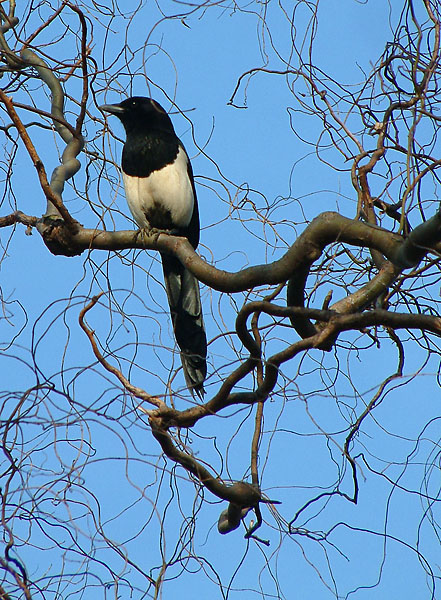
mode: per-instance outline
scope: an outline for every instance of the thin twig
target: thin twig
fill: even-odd
[[[95,356],[99,362],[107,371],[115,376],[129,393],[141,400],[149,403],[160,409],[164,407],[167,408],[164,402],[157,397],[147,393],[142,389],[130,383],[130,382],[121,372],[121,371],[112,365],[104,358],[97,345],[94,332],[84,323],[84,318],[88,311],[92,309],[96,305],[103,293],[103,292],[92,298],[90,302],[82,309],[79,315],[79,323],[81,327],[86,334],[88,338]]]

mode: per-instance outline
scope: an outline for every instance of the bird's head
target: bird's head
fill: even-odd
[[[171,132],[175,132],[172,123],[167,113],[159,103],[152,99],[145,97],[135,96],[126,99],[118,104],[106,104],[99,107],[101,111],[115,115],[120,119],[124,126],[127,133],[139,130],[161,130]]]

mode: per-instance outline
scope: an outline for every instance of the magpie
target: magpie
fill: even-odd
[[[170,117],[160,104],[151,98],[134,96],[126,99],[120,103],[102,105],[100,109],[118,117],[124,126],[126,137],[122,153],[122,172],[127,204],[140,229],[165,231],[171,234],[186,237],[195,250],[199,242],[200,227],[198,207],[192,167],[184,146],[176,134]],[[203,384],[207,370],[206,360],[207,348],[198,280],[188,271],[176,257],[165,253],[161,253],[165,284],[175,337],[180,350],[182,366],[187,386],[191,392],[202,398],[204,394]]]

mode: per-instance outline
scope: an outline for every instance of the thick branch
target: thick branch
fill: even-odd
[[[376,248],[394,263],[399,261],[399,250],[404,241],[401,236],[371,225],[344,217],[337,213],[325,212],[314,219],[294,242],[290,249],[278,260],[271,263],[254,266],[234,272],[217,269],[209,265],[195,253],[187,239],[162,234],[158,236],[147,232],[123,231],[113,232],[80,228],[75,234],[63,233],[63,239],[70,235],[69,246],[77,248],[77,254],[87,249],[118,250],[132,248],[159,250],[175,254],[188,269],[202,282],[219,291],[232,293],[246,290],[258,285],[275,284],[285,281],[304,268],[306,272],[328,244],[335,242],[346,243],[361,247]],[[62,255],[62,241],[58,252]],[[53,231],[53,242],[58,231]],[[58,233],[63,226],[59,222]]]
[[[61,204],[61,198],[64,188],[65,182],[76,174],[82,166],[76,157],[82,150],[84,146],[84,140],[79,130],[82,121],[81,117],[74,135],[63,123],[64,119],[64,92],[58,79],[41,58],[40,58],[28,48],[24,48],[21,52],[21,56],[24,61],[36,69],[40,78],[44,81],[51,91],[51,113],[53,117],[53,123],[56,130],[66,144],[66,147],[62,155],[62,164],[55,168],[52,174],[50,186],[55,196],[59,198]],[[50,199],[51,204],[47,206],[46,216],[53,216],[59,214],[65,219],[66,210],[63,204],[63,211]],[[76,222],[71,217],[68,226],[74,230],[79,227]],[[58,210],[55,211],[50,207],[54,207]]]
[[[25,224],[29,227],[36,227],[38,220],[38,218],[34,216],[30,216],[26,215],[20,211],[15,212],[0,218],[0,228],[5,227],[19,223]]]
[[[390,262],[383,260],[379,273],[360,289],[333,305],[332,310],[343,313],[360,311],[386,291],[403,269],[412,267],[419,263],[431,248],[437,245],[441,238],[441,220],[439,212],[430,219],[416,228],[407,239],[392,234],[388,245],[382,238],[369,240],[365,238],[365,244],[359,244],[353,238],[354,232],[366,233],[363,228],[369,225],[358,222],[362,227],[360,231],[355,226],[351,228],[351,233],[347,236],[347,231],[343,228],[341,237],[334,241],[347,242],[356,245],[365,245],[372,250],[376,250],[389,258]],[[287,298],[288,305],[303,307],[305,294],[304,289],[311,264],[306,263],[292,275],[288,283]],[[314,335],[317,331],[316,327],[305,316],[301,315],[291,318],[292,324],[301,337],[308,337]],[[338,223],[340,219],[334,219],[335,213],[324,213],[317,218],[320,219],[323,215],[332,214],[332,221]],[[306,235],[309,228],[301,235]],[[373,227],[377,232],[380,228]],[[350,221],[342,217],[346,221]]]
[[[202,282],[219,291],[232,293],[246,290],[258,285],[275,284],[285,281],[295,275],[292,293],[298,294],[298,273],[303,273],[301,279],[305,281],[305,273],[319,257],[326,246],[335,242],[376,249],[402,270],[416,265],[421,258],[421,253],[415,256],[412,265],[410,254],[402,249],[405,238],[386,230],[360,221],[351,220],[335,212],[325,212],[314,219],[280,259],[271,263],[249,267],[234,273],[217,269],[209,265],[196,254],[186,239],[167,235],[151,235],[128,231],[110,232],[86,229],[81,229],[72,238],[72,245],[76,245],[79,251],[89,249],[117,250],[131,248],[140,248],[161,250],[175,254],[188,269]],[[425,254],[441,237],[441,222],[436,214],[433,219],[415,229],[414,234],[422,228],[421,236],[426,235],[424,229],[432,231],[425,249]]]
[[[276,284],[289,280],[288,291],[288,305],[303,307],[304,288],[309,270],[314,261],[318,259],[326,246],[334,242],[346,243],[361,247],[375,248],[388,258],[392,266],[385,263],[379,274],[348,300],[341,301],[352,304],[352,311],[359,310],[361,305],[369,303],[382,292],[402,270],[416,265],[441,239],[441,218],[439,213],[415,229],[407,239],[391,232],[360,221],[352,220],[332,212],[325,212],[314,219],[280,259],[271,263],[253,266],[234,272],[220,270],[208,264],[195,253],[187,239],[165,234],[152,234],[136,231],[120,231],[114,232],[81,228],[74,232],[66,229],[62,220],[56,221],[51,219],[49,225],[42,221],[39,229],[53,253],[70,256],[86,250],[99,249],[108,251],[134,248],[158,250],[175,254],[188,269],[202,282],[216,290],[231,293],[242,291],[259,285]],[[312,324],[303,330],[297,324],[296,329],[304,338],[317,332]],[[339,302],[333,307],[340,312],[344,312]],[[292,316],[296,320],[304,318],[301,314]]]
[[[162,420],[173,426],[184,427],[193,426],[199,419],[215,414],[228,407],[241,404],[252,404],[265,401],[274,389],[278,379],[279,367],[300,353],[312,349],[327,349],[330,343],[334,343],[341,332],[352,330],[362,330],[368,327],[377,326],[389,327],[393,329],[417,329],[441,335],[441,317],[418,314],[394,313],[382,309],[352,314],[341,314],[328,310],[306,309],[295,307],[284,307],[261,301],[248,303],[240,312],[238,318],[241,324],[237,331],[242,333],[240,337],[252,354],[256,351],[255,342],[249,334],[243,335],[248,317],[256,311],[264,312],[270,315],[285,318],[290,318],[303,312],[308,317],[325,323],[321,330],[313,336],[297,341],[271,357],[265,362],[265,373],[262,383],[252,392],[229,393],[223,386],[213,398],[205,403],[180,411],[169,409],[160,412]],[[255,366],[256,360],[249,357],[242,365]]]
[[[175,446],[169,433],[163,426],[162,419],[155,414],[152,414],[149,420],[154,437],[158,441],[167,457],[184,467],[189,472],[195,476],[209,491],[219,498],[231,502],[240,507],[248,507],[253,506],[261,500],[261,495],[259,490],[254,486],[245,482],[236,482],[231,485],[226,485],[219,479],[215,477],[201,464],[193,457],[186,453],[180,450]]]
[[[400,248],[397,256],[398,262],[405,268],[410,268],[418,264],[432,247],[436,245],[440,240],[441,220],[441,211],[438,211],[432,218],[421,224],[410,233]]]

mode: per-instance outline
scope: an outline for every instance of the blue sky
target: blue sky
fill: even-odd
[[[287,388],[266,402],[260,465],[262,487],[268,497],[282,502],[271,510],[262,506],[264,523],[258,533],[270,546],[243,539],[242,529],[220,537],[215,524],[224,505],[206,491],[202,495],[183,469],[164,459],[137,404],[95,360],[77,319],[86,299],[104,290],[102,302],[87,316],[90,325],[114,361],[133,382],[152,393],[163,393],[172,366],[179,370],[157,255],[153,252],[85,253],[75,259],[50,255],[37,233],[27,237],[19,226],[11,238],[2,230],[2,293],[11,317],[0,320],[2,389],[22,391],[47,380],[57,389],[28,398],[14,448],[22,455],[25,486],[15,478],[13,499],[40,516],[46,532],[29,526],[26,515],[13,521],[17,539],[27,540],[16,551],[45,593],[34,598],[153,598],[144,573],[157,576],[163,559],[172,563],[167,569],[162,598],[281,598],[305,600],[438,597],[423,561],[413,548],[417,547],[439,579],[439,527],[436,523],[439,500],[439,390],[436,379],[439,362],[403,332],[409,346],[403,376],[394,381],[354,441],[353,456],[357,456],[360,490],[357,506],[338,496],[317,500],[298,517],[296,534],[286,534],[286,524],[306,502],[333,488],[341,476],[341,492],[353,495],[351,471],[341,455],[347,430],[377,391],[382,381],[397,370],[397,348],[383,338],[379,348],[359,332],[343,335],[336,352],[314,351],[284,366],[281,378]],[[301,113],[295,95],[307,92],[303,80],[262,72],[242,81],[233,106],[228,104],[240,74],[256,67],[285,70],[294,33],[288,22],[295,7],[295,38],[306,60],[312,13],[307,2],[194,5],[174,2],[128,2],[123,17],[113,5],[108,32],[95,21],[92,55],[101,72],[92,83],[97,103],[116,102],[127,94],[152,95],[171,113],[176,130],[186,145],[196,177],[202,228],[200,254],[220,268],[234,270],[279,258],[311,219],[326,209],[354,217],[357,201],[350,180],[350,164],[320,137],[322,122],[314,114]],[[383,51],[400,14],[386,2],[342,0],[338,3],[320,3],[312,59],[331,77],[356,89]],[[85,131],[87,151],[97,153],[86,175],[81,171],[63,193],[68,207],[84,227],[133,228],[117,169],[122,143],[104,133],[100,113],[91,100]],[[254,411],[241,406],[200,422],[190,433],[181,432],[181,441],[227,480],[247,479]],[[201,287],[209,345],[208,397],[245,353],[233,333],[235,315],[244,302],[262,296],[266,290],[229,296]],[[12,193],[6,193],[1,214],[16,208],[35,216],[44,213],[43,197],[28,157],[20,147],[13,164]],[[64,148],[53,132],[29,128],[49,174]],[[267,356],[298,338],[292,328],[280,327],[264,336]],[[185,408],[192,402],[180,372],[176,373],[176,408]],[[331,286],[336,300],[342,297],[342,288],[330,279],[313,297],[317,308]],[[50,49],[59,58],[72,50],[72,42],[67,35]],[[48,97],[35,83],[32,98],[41,109],[49,110]],[[79,97],[79,82],[71,78],[65,85],[68,96]],[[10,414],[17,396],[3,395],[3,413]],[[355,115],[347,116],[351,128],[367,137]],[[114,135],[122,139],[123,129],[116,119],[108,122]],[[67,99],[67,117],[74,123],[77,107]],[[62,573],[58,590],[48,579],[49,572]],[[56,23],[40,39],[44,42],[57,34]],[[130,15],[139,6],[129,28],[127,45],[124,36]],[[134,50],[129,69],[123,66],[130,50]],[[325,144],[318,157],[315,148],[318,138]],[[86,588],[81,573],[89,571]]]

